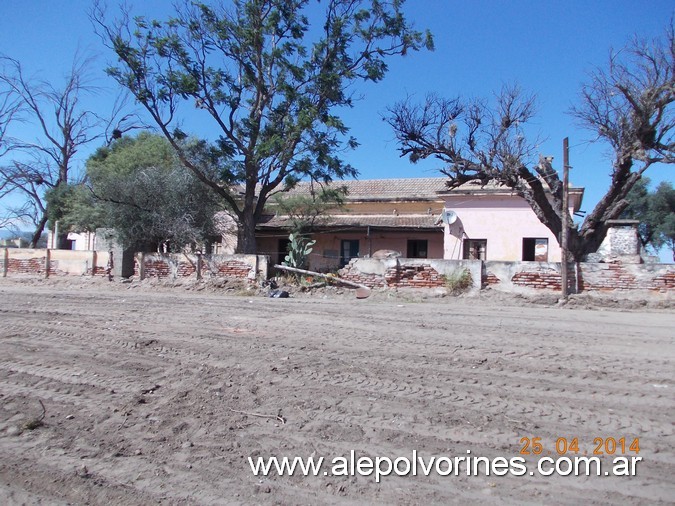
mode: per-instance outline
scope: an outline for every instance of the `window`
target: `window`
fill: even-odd
[[[463,245],[463,259],[476,260],[486,260],[486,251],[487,239],[465,239]]]
[[[343,267],[348,264],[351,259],[359,256],[359,240],[341,240],[341,247],[340,266]]]
[[[522,257],[522,261],[529,261],[548,262],[548,239],[544,238],[523,238]]]
[[[428,258],[428,240],[407,240],[407,258]]]

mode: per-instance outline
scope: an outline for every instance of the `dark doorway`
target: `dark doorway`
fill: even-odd
[[[290,240],[287,238],[278,240],[278,259],[277,264],[281,265],[284,261],[286,256],[288,253],[290,244]]]
[[[348,264],[351,259],[359,256],[359,240],[341,240],[341,247],[340,266],[343,267]]]

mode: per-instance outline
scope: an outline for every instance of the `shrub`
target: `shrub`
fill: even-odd
[[[461,269],[455,271],[451,274],[445,276],[445,283],[451,295],[457,295],[465,292],[472,287],[473,283],[472,277],[470,271],[466,269]]]

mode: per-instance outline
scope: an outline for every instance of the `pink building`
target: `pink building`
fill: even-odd
[[[541,223],[526,201],[513,193],[510,189],[493,185],[481,186],[478,182],[468,183],[450,191],[441,191],[447,211],[444,238],[444,259],[478,259],[490,261],[538,261],[559,262],[561,258],[561,250],[557,239],[547,227]],[[579,210],[583,196],[583,188],[570,188],[569,211],[571,216]]]
[[[317,241],[310,256],[310,269],[321,271],[333,270],[343,266],[353,258],[365,258],[380,250],[393,250],[408,258],[477,259],[511,261],[560,261],[560,248],[557,240],[537,218],[526,202],[508,189],[501,187],[467,184],[453,190],[448,190],[445,178],[411,178],[350,181],[341,181],[334,184],[347,187],[345,206],[333,210],[315,223],[310,236]],[[289,220],[287,216],[272,214],[275,206],[269,206],[270,212],[258,226],[258,251],[270,255],[274,263],[283,261],[288,243]],[[578,211],[583,194],[583,189],[573,189],[570,193],[570,213]],[[292,190],[291,195],[309,194],[309,184],[302,183]]]

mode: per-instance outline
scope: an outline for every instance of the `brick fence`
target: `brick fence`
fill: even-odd
[[[390,259],[354,259],[340,273],[341,277],[373,288],[429,288],[446,286],[448,278],[466,270],[470,273],[474,290],[486,287],[509,292],[546,290],[559,292],[561,288],[560,264],[541,262],[500,262],[492,261],[394,258]],[[261,255],[207,255],[140,253],[135,255],[134,275],[140,278],[233,278],[249,280],[264,279],[268,276],[269,257]],[[641,264],[614,262],[601,263],[584,262],[570,265],[570,292],[615,292],[638,290],[664,294],[675,294],[675,264]],[[3,248],[0,252],[2,277],[17,276],[107,275],[109,271],[109,253],[104,251],[85,251]]]
[[[82,251],[39,249],[11,248],[4,248],[0,250],[2,258],[2,277],[26,275],[43,277],[69,275],[107,275],[109,256],[108,252],[98,251]]]
[[[134,275],[141,279],[150,278],[208,278],[217,277],[253,280],[267,278],[269,261],[268,257],[260,255],[205,255],[136,253]],[[22,276],[38,276],[43,277],[73,275],[106,275],[110,274],[109,253],[105,251],[81,251],[44,249],[2,248],[0,254],[2,277]]]
[[[219,277],[244,279],[252,281],[259,279],[266,279],[268,273],[269,257],[262,255],[246,255],[242,254],[230,255],[164,254],[154,253],[136,253],[134,275],[141,279],[152,278],[169,278],[173,279],[194,277],[198,279]]]
[[[580,263],[579,287],[581,291],[624,291],[637,289],[665,293],[675,289],[675,265],[669,264],[633,264],[611,263]]]
[[[560,263],[534,262],[509,262],[395,258],[391,259],[354,259],[340,271],[340,276],[348,280],[357,282],[373,288],[422,288],[446,286],[448,278],[460,271],[468,271],[471,275],[474,289],[489,287],[505,292],[535,292],[539,290],[561,292]],[[570,292],[643,290],[662,293],[675,293],[675,264],[645,264],[595,263],[570,264]]]
[[[675,289],[675,264],[641,264],[616,262],[604,263],[583,262],[569,265],[570,288],[571,292],[604,292],[638,290],[645,290],[653,292],[670,293]],[[504,291],[518,291],[518,289],[544,289],[561,291],[560,263],[530,262],[499,262],[489,261],[484,263],[483,285]]]
[[[421,259],[393,258],[391,259],[354,259],[344,268],[340,272],[340,277],[374,288],[429,288],[446,286],[448,278],[466,270],[471,274],[473,288],[478,290],[481,286],[482,272],[482,262],[474,260],[464,260],[454,261],[438,259]]]

